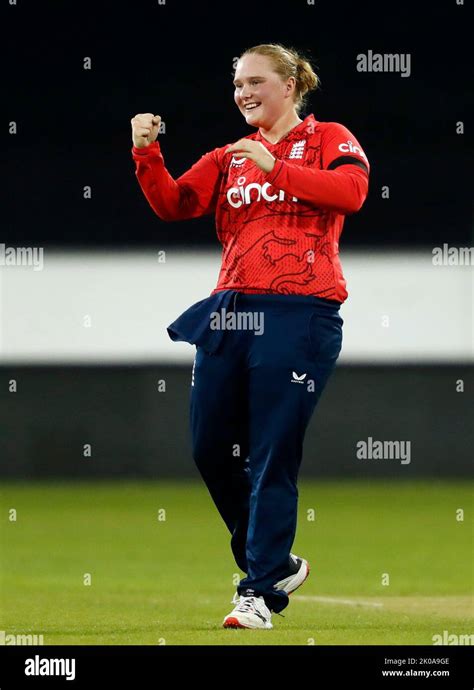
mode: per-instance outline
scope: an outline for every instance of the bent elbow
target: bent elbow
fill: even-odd
[[[365,201],[367,195],[365,194],[361,195],[354,196],[354,198],[350,200],[350,202],[347,206],[346,214],[353,214],[360,211]]]
[[[155,213],[160,219],[161,220],[165,222],[170,222],[176,219],[172,215],[160,210],[158,210],[154,208],[155,209],[153,209]]]
[[[345,206],[345,214],[352,214],[358,212],[362,207],[368,195],[368,180],[365,178],[362,180],[358,178],[354,180],[354,184],[350,196],[349,194]]]
[[[164,208],[164,204],[158,204],[157,200],[147,195],[147,200],[149,205],[157,217],[166,222],[177,220],[178,214],[174,213],[168,209]]]

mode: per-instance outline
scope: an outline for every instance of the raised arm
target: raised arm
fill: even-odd
[[[218,163],[217,148],[205,154],[187,171],[175,181],[166,168],[159,142],[155,140],[158,133],[155,129],[158,116],[146,114],[136,116],[132,120],[132,135],[133,139],[132,156],[136,166],[135,173],[142,190],[152,209],[164,221],[175,221],[199,217],[213,212],[216,206],[222,173]]]

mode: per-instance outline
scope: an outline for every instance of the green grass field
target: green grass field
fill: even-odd
[[[293,551],[309,560],[312,572],[303,586],[290,597],[290,605],[282,612],[284,617],[273,615],[273,630],[226,630],[221,627],[223,616],[230,612],[234,574],[242,576],[232,558],[229,543],[230,537],[203,484],[170,482],[6,483],[1,491],[1,530],[0,629],[9,634],[43,634],[45,644],[245,645],[250,644],[317,645],[432,644],[433,634],[474,634],[472,595],[473,575],[472,484],[456,482],[301,482],[299,488],[299,524]],[[464,509],[464,521],[456,520],[456,510]],[[383,573],[389,574],[389,585],[382,585]],[[91,574],[91,585],[83,584],[86,573]],[[9,510],[16,509],[16,521],[11,521]],[[316,511],[315,520],[308,519],[311,509]]]

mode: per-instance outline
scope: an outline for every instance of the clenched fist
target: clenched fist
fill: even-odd
[[[138,114],[131,119],[132,131],[132,137],[133,143],[136,147],[141,148],[147,146],[157,139],[159,129],[161,121],[161,117],[158,115],[154,115],[151,113],[145,113],[141,114]]]

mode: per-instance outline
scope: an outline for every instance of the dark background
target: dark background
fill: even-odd
[[[264,42],[279,42],[300,49],[312,60],[323,86],[311,96],[303,116],[313,111],[317,120],[342,122],[359,139],[371,163],[370,192],[362,211],[351,218],[344,232],[342,247],[426,248],[472,244],[472,165],[469,114],[473,108],[471,63],[472,27],[467,8],[452,0],[440,2],[321,2],[200,2],[168,0],[163,7],[155,0],[114,3],[85,0],[78,2],[23,2],[5,9],[8,59],[3,88],[5,121],[18,123],[18,135],[4,134],[2,241],[8,245],[95,249],[166,247],[216,246],[213,216],[180,223],[164,223],[151,211],[135,178],[131,150],[130,118],[138,112],[160,113],[166,125],[166,135],[160,137],[167,167],[176,179],[205,152],[251,133],[233,101],[233,59],[249,46]],[[0,472],[4,477],[77,476],[198,476],[190,458],[189,437],[186,427],[190,366],[107,367],[0,365]],[[448,365],[338,367],[309,428],[302,473],[324,476],[465,476],[470,472],[472,449],[472,366],[454,362]],[[354,442],[366,438],[412,440],[412,464],[404,467],[395,461],[355,461]],[[411,77],[396,73],[359,73],[356,68],[357,53],[411,53]],[[167,378],[167,401],[156,392],[156,380]],[[93,443],[93,462],[82,458],[82,444]],[[19,380],[18,394],[8,394],[9,380]],[[465,380],[465,394],[455,394],[455,380]],[[92,200],[83,200],[83,186],[92,186]],[[465,122],[465,135],[455,134],[457,121]],[[83,57],[92,58],[92,70],[83,70]],[[381,187],[390,187],[390,200],[381,199]]]
[[[9,372],[0,370],[0,404],[4,426],[0,439],[0,474],[4,477],[29,477],[37,479],[46,475],[73,478],[119,478],[123,477],[200,478],[192,459],[188,418],[191,367],[158,365],[134,367],[10,367]],[[472,391],[474,380],[472,367],[445,366],[337,366],[311,421],[306,435],[301,474],[307,477],[373,478],[390,477],[396,479],[466,477],[472,476],[472,449],[474,445],[474,426],[472,422]],[[391,458],[357,459],[356,453],[357,442],[372,440],[411,441],[411,462],[406,464]],[[6,391],[7,380],[13,376],[19,381],[19,392],[13,395]],[[464,378],[466,393],[456,393],[454,381]],[[92,444],[92,457],[83,457],[83,444]],[[157,392],[158,380],[166,380],[166,393]]]
[[[355,215],[343,238],[345,246],[384,245],[465,245],[472,242],[471,172],[468,115],[472,111],[471,32],[468,7],[456,5],[456,0],[383,2],[315,2],[314,7],[303,0],[255,2],[193,2],[184,0],[109,2],[20,2],[18,6],[6,6],[8,64],[4,86],[7,120],[19,123],[17,136],[6,135],[7,154],[2,165],[6,186],[3,239],[8,244],[40,244],[44,246],[141,246],[155,243],[199,245],[216,243],[212,216],[183,223],[162,223],[149,208],[135,180],[131,154],[130,120],[138,111],[160,113],[167,127],[161,139],[166,165],[177,178],[205,152],[251,133],[233,101],[232,60],[249,46],[264,42],[279,42],[301,49],[312,61],[322,81],[322,89],[312,93],[303,116],[313,111],[317,120],[342,122],[359,139],[372,165],[370,195],[361,213]],[[357,72],[356,55],[370,51],[385,53],[411,53],[411,77],[395,73]],[[83,185],[92,185],[92,200],[82,199]],[[390,186],[390,200],[381,199],[381,186]],[[456,121],[465,122],[465,135],[456,134]],[[83,70],[83,57],[92,58],[92,70]]]

